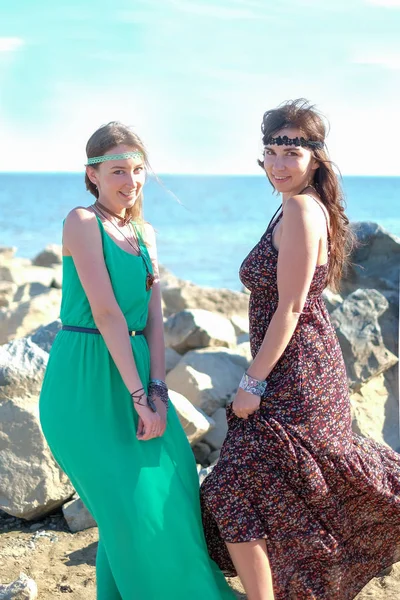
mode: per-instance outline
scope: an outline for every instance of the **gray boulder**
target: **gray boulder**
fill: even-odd
[[[48,354],[29,339],[19,339],[0,347],[0,509],[13,516],[29,519],[38,518],[60,506],[72,495],[74,491],[67,477],[61,470],[55,461],[46,442],[40,427],[38,399],[48,358]]]
[[[30,334],[43,324],[58,317],[60,310],[61,294],[60,290],[50,288],[46,288],[46,292],[31,296],[27,299],[20,302],[15,302],[7,308],[0,308],[0,344],[3,344],[13,339],[25,337]]]
[[[14,247],[0,246],[0,261],[3,261],[2,262],[11,260],[15,255],[18,247]]]
[[[23,573],[20,573],[18,579],[7,585],[0,584],[0,600],[36,600],[38,596],[38,591],[36,582],[34,580]]]
[[[246,294],[226,289],[221,289],[201,287],[187,281],[178,278],[164,268],[160,266],[161,286],[162,296],[164,303],[164,313],[167,317],[182,310],[195,308],[207,310],[215,313],[219,313],[229,318],[234,315],[238,315],[247,318],[249,297]]]
[[[227,421],[226,416],[226,408],[219,408],[213,413],[212,417],[215,422],[215,427],[206,434],[204,441],[214,450],[220,450],[225,439],[228,429]]]
[[[352,254],[351,261],[353,263],[343,278],[341,286],[341,293],[346,295],[360,288],[372,288],[380,291],[387,290],[392,290],[398,293],[399,287],[400,243],[400,239],[384,230],[380,225],[372,222],[356,222],[351,225],[356,234],[359,245]]]
[[[169,390],[169,397],[174,406],[181,424],[190,444],[193,445],[199,442],[215,425],[214,420],[208,416],[201,410],[197,408],[187,399],[183,395],[176,392],[177,391]]]
[[[248,365],[247,359],[232,349],[207,348],[191,351],[184,355],[178,364],[167,376],[167,384],[169,388],[182,394],[195,406],[202,409],[207,415],[211,415],[220,407],[224,407],[237,388],[244,371]]]
[[[343,298],[338,294],[334,292],[328,288],[326,288],[323,292],[322,296],[325,302],[328,312],[331,313],[339,306],[343,303]]]
[[[173,349],[171,348],[165,348],[165,352],[166,374],[170,371],[177,365],[181,358],[181,355]]]
[[[350,387],[356,391],[363,384],[394,366],[398,361],[397,357],[385,347],[378,319],[388,309],[388,303],[385,297],[376,290],[372,289],[365,290],[359,289],[348,296],[339,307],[335,309],[331,315],[331,321],[336,330],[345,361]]]
[[[380,443],[387,444],[396,451],[400,450],[399,427],[398,379],[398,369],[394,368],[370,380],[357,391],[350,395],[352,419],[352,427],[354,432],[365,437],[369,437]]]
[[[202,441],[201,441],[192,446],[192,450],[194,454],[197,463],[201,465],[210,464],[208,459],[211,453],[211,449],[209,445]]]
[[[62,264],[62,246],[54,244],[50,244],[33,259],[32,264],[36,266],[47,267],[51,267]]]
[[[14,297],[18,289],[17,284],[7,281],[0,281],[0,308],[9,308],[14,301]]]
[[[74,533],[80,531],[97,526],[96,522],[80,498],[76,494],[72,500],[63,505],[62,510],[65,519],[69,527],[70,531]]]
[[[42,326],[31,336],[31,340],[43,350],[49,353],[52,345],[57,334],[61,329],[62,324],[60,318],[48,324],[43,326]]]
[[[181,354],[193,349],[208,347],[234,347],[236,344],[236,336],[234,327],[230,320],[219,314],[200,309],[188,309],[179,312],[169,317],[164,325],[165,339],[165,344]]]

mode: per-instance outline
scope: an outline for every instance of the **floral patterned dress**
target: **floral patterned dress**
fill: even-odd
[[[385,568],[400,559],[400,455],[388,448],[352,433],[346,371],[341,350],[322,296],[327,281],[328,263],[316,267],[304,308],[293,336],[280,359],[268,377],[268,387],[259,409],[246,420],[240,419],[227,407],[228,431],[218,463],[203,483],[201,491],[204,527],[210,555],[227,575],[236,575],[224,542],[242,542],[265,538],[274,582],[275,600],[352,600],[367,582]],[[249,313],[252,356],[256,356],[278,303],[277,272],[277,251],[272,243],[273,228],[282,216],[282,211],[243,262],[240,271],[241,282],[251,291]]]

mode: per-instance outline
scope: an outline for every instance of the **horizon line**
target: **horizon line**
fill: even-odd
[[[148,175],[157,177],[172,176],[177,176],[181,177],[190,176],[227,177],[264,177],[264,173],[250,173],[246,172],[240,173],[223,172],[219,173],[211,172],[167,172],[151,173]],[[32,171],[4,171],[0,169],[0,176],[3,175],[84,175],[85,171],[38,171],[40,170]],[[373,178],[377,177],[388,178],[400,178],[400,174],[374,174],[352,173],[346,173],[341,175],[344,177],[354,177]]]

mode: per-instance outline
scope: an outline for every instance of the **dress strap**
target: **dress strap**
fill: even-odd
[[[272,226],[276,224],[280,217],[280,214],[278,218],[274,223],[275,218],[278,213],[282,208],[282,205],[280,205],[276,211],[271,219],[267,228],[266,232],[270,232],[268,231],[273,228]]]
[[[310,194],[304,193],[304,195],[306,195],[313,199],[319,206],[324,216],[326,224],[327,235],[328,249],[328,253],[329,253],[331,242],[329,227],[329,225],[327,217],[325,210],[322,209],[320,202],[319,202]]]

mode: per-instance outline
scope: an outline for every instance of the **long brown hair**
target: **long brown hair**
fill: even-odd
[[[333,167],[337,168],[329,158],[325,142],[327,127],[321,114],[305,99],[300,98],[292,101],[288,101],[275,108],[264,113],[261,127],[263,144],[266,145],[270,136],[274,136],[279,131],[284,128],[291,127],[300,129],[303,136],[307,139],[324,143],[323,148],[317,148],[310,150],[320,166],[315,170],[313,184],[322,202],[327,209],[330,217],[330,226],[331,250],[328,275],[328,284],[333,290],[338,291],[343,270],[349,266],[349,260],[351,252],[355,245],[355,236],[350,227],[348,218],[345,213],[345,204],[343,192],[338,177]],[[259,159],[258,163],[264,170],[264,163]]]
[[[89,139],[86,146],[86,150],[87,158],[92,158],[98,156],[102,156],[118,145],[123,144],[143,153],[143,161],[147,171],[151,171],[147,151],[144,144],[138,135],[128,127],[117,121],[112,121],[96,130]],[[133,207],[127,210],[127,215],[131,216],[134,221],[143,222],[143,192],[141,191]],[[91,182],[86,172],[85,179],[86,189],[98,199],[99,193],[97,187]],[[92,168],[98,168],[100,164],[93,164]]]

